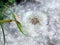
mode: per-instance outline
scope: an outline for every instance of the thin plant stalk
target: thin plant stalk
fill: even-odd
[[[4,45],[5,45],[5,35],[2,23],[0,24],[1,26],[3,35]]]
[[[0,23],[5,23],[12,22],[14,20],[0,20]]]
[[[5,6],[5,8],[7,8],[10,12],[12,15],[14,19],[15,21],[16,19],[16,18],[13,12],[9,7],[10,6]],[[20,32],[21,32],[25,35],[23,31],[22,30],[22,26],[20,22],[18,24],[16,21],[17,27],[18,27]]]

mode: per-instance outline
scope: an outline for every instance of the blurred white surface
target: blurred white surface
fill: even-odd
[[[26,2],[26,3],[22,5],[18,4],[20,5],[14,5],[16,6],[12,7],[12,9],[17,16],[19,16],[19,18],[17,20],[21,22],[25,31],[26,29],[28,32],[28,36],[21,35],[23,34],[19,32],[17,27],[15,23],[13,22],[10,23],[12,24],[7,24],[3,27],[5,27],[6,41],[6,45],[60,45],[60,0],[35,0],[38,1],[34,3],[32,2]],[[37,25],[31,24],[33,23],[29,21],[31,17],[32,19],[34,16],[38,18],[40,22],[40,18],[41,20],[41,25],[39,24],[35,24]],[[0,32],[0,45],[3,45],[3,39],[1,29]]]

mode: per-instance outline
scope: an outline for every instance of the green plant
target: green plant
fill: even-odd
[[[0,25],[2,29],[3,37],[4,41],[4,45],[5,45],[5,36],[3,24],[6,23],[8,23],[14,21],[16,22],[18,29],[19,27],[20,32],[21,32],[25,35],[23,31],[21,30],[23,30],[22,26],[20,22],[16,20],[16,18],[13,12],[10,8],[9,6],[14,4],[15,0],[0,0]],[[14,20],[5,20],[3,19],[7,17],[7,14],[4,13],[5,9],[9,10],[12,15],[12,18],[13,16]]]

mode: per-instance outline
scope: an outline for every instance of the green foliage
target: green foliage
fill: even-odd
[[[1,13],[0,16],[0,20],[3,20],[4,17]]]
[[[16,1],[14,0],[0,0],[0,20],[3,20],[6,16],[1,13],[4,11],[5,7],[3,6],[11,4],[14,5],[12,4]]]
[[[2,8],[4,4],[1,0],[0,4],[0,8]]]
[[[5,35],[4,30],[3,23],[7,23],[8,21],[8,23],[14,21],[12,20],[3,20],[8,16],[4,13],[5,9],[9,10],[12,15],[12,18],[13,16],[15,23],[16,21],[16,24],[20,31],[21,32],[24,34],[23,30],[22,32],[22,27],[21,23],[17,21],[15,16],[13,12],[9,7],[10,3],[11,4],[13,5],[15,1],[16,0],[0,0],[0,25],[2,30],[4,42],[4,45],[5,45]]]
[[[8,0],[8,2],[13,4],[15,1],[16,0]]]

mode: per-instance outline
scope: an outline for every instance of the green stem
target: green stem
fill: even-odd
[[[5,35],[2,23],[1,26],[3,35],[4,45],[5,45]]]
[[[4,23],[11,22],[13,20],[0,20],[0,23]]]

